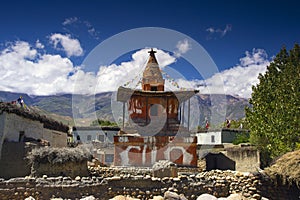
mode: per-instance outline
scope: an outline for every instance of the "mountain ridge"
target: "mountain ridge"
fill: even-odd
[[[72,119],[76,115],[77,118],[76,123],[80,125],[89,125],[94,119],[95,114],[100,119],[115,121],[112,112],[111,104],[113,92],[98,93],[90,96],[77,94],[75,99],[72,99],[73,95],[71,94],[63,94],[43,96],[36,95],[32,96],[24,93],[20,93],[0,91],[0,101],[7,102],[15,101],[21,96],[22,96],[26,105],[45,115],[50,115],[54,118],[64,123],[73,124]],[[245,117],[245,107],[250,105],[249,104],[248,100],[240,97],[223,94],[195,94],[196,101],[193,103],[198,105],[200,112],[199,121],[199,125],[203,126],[206,120],[213,114],[217,119],[215,123],[219,123],[224,121],[224,117],[235,120],[240,119]],[[72,107],[72,100],[77,104],[82,105],[79,110],[75,112]],[[77,115],[73,113],[78,113]]]

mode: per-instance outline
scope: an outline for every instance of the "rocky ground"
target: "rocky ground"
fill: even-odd
[[[262,197],[257,187],[260,183],[256,175],[249,173],[244,173],[226,170],[227,171],[216,170],[205,172],[196,173],[192,172],[187,172],[184,168],[182,173],[179,168],[178,177],[167,177],[161,178],[153,177],[151,169],[147,168],[111,168],[101,167],[94,171],[95,176],[89,177],[76,177],[74,180],[67,177],[58,177],[56,178],[44,176],[41,178],[32,178],[31,182],[35,181],[41,184],[50,185],[46,187],[63,187],[67,188],[67,186],[81,188],[88,186],[105,185],[107,190],[105,199],[100,193],[82,193],[83,196],[75,199],[87,200],[106,199],[123,200],[151,199],[156,200],[187,200],[191,199],[198,200],[249,200],[253,200],[257,199],[266,200],[267,198]],[[72,199],[74,198],[59,198],[59,194],[50,198],[53,200]],[[29,196],[26,200],[42,199]]]
[[[265,195],[270,199],[283,200],[294,199],[300,195],[300,190],[296,187],[290,187],[274,185],[263,171],[259,173],[253,173],[224,170],[220,170],[202,171],[197,168],[176,168],[174,171],[174,166],[161,164],[155,168],[116,167],[103,167],[95,163],[90,163],[89,168],[90,172],[90,176],[78,176],[73,178],[61,176],[57,177],[48,177],[46,174],[41,177],[33,177],[13,178],[8,180],[0,179],[0,200],[13,199],[40,200],[45,199],[60,200],[64,199],[85,200],[105,200],[109,199],[116,200],[142,200],[146,199],[159,200],[258,200],[266,200]],[[160,176],[168,170],[171,170],[170,176]],[[158,169],[158,173],[153,172]]]
[[[196,199],[199,200],[244,200],[245,198],[240,194],[232,194],[227,197],[224,197],[218,198],[212,195],[206,193],[201,195]],[[178,195],[177,193],[168,191],[168,192],[165,193],[164,196],[155,196],[151,199],[148,200],[189,200],[183,195]],[[141,199],[129,197],[131,196],[118,195],[111,199],[109,200],[139,200]],[[90,196],[84,197],[79,200],[96,200],[98,199],[93,196],[92,195]],[[25,199],[26,200],[36,200],[31,196]],[[50,200],[65,200],[62,198],[53,198]],[[262,197],[261,200],[269,200],[266,198]]]

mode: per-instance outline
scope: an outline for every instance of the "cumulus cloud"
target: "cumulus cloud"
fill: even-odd
[[[76,17],[69,17],[71,18],[67,18],[63,21],[62,25],[63,23],[64,26],[73,24],[77,22],[78,22],[79,19]]]
[[[65,51],[68,57],[75,56],[80,56],[83,54],[83,50],[80,44],[79,40],[71,38],[71,36],[69,35],[64,35],[59,33],[55,33],[50,36],[50,42],[53,43],[55,49]]]
[[[84,71],[80,66],[75,66],[69,58],[46,53],[38,48],[36,44],[32,46],[27,42],[20,41],[12,43],[0,52],[0,91],[22,92],[35,95],[47,95],[63,93],[69,93],[92,94],[110,91],[116,91],[118,87],[122,85],[133,88],[141,88],[140,82],[142,77],[142,73],[146,64],[149,55],[148,52],[150,48],[141,49],[132,54],[132,59],[127,62],[123,62],[117,65],[113,64],[106,66],[99,66],[98,70],[94,72]],[[258,77],[259,73],[264,74],[270,62],[265,51],[261,49],[254,49],[250,52],[246,52],[244,57],[240,59],[240,63],[232,68],[220,72],[205,80],[187,80],[183,77],[174,80],[180,88],[199,89],[201,93],[225,93],[233,95],[237,95],[244,98],[250,98],[252,91],[252,86],[258,84]],[[176,57],[168,53],[161,50],[157,50],[156,56],[162,70],[176,62]],[[166,88],[170,90],[178,90],[178,87],[174,87],[175,84],[166,79]]]
[[[40,49],[44,49],[44,45],[38,40],[37,39],[35,46],[36,48]]]
[[[224,29],[211,27],[207,28],[206,31],[210,34],[207,37],[207,39],[212,39],[221,38],[225,36],[228,32],[232,30],[232,25],[230,24],[226,24],[226,27]]]
[[[236,95],[245,98],[250,98],[252,91],[252,86],[259,83],[258,77],[259,73],[264,74],[268,65],[270,64],[267,53],[262,49],[253,49],[252,52],[246,52],[244,57],[240,59],[240,64],[229,69],[216,74],[204,81],[194,81],[192,82],[194,86],[199,88],[202,93],[221,93],[225,91],[226,94]]]
[[[176,57],[180,57],[183,53],[184,54],[191,49],[191,45],[188,41],[187,39],[182,40],[184,41],[179,41],[176,46],[177,49],[176,50],[174,53],[174,54]]]
[[[37,50],[31,47],[29,43],[23,41],[19,41],[2,50],[0,57],[0,78],[1,86],[0,90],[16,92],[22,92],[32,94],[44,95],[65,92],[70,92],[71,87],[68,82],[67,74],[74,72],[75,69],[72,63],[68,58],[64,58],[59,55],[39,54]]]
[[[12,43],[0,52],[0,91],[20,92],[35,95],[48,95],[64,93],[70,93],[91,94],[109,91],[115,91],[120,86],[129,82],[129,86],[139,88],[142,73],[148,58],[148,52],[150,49],[143,49],[136,52],[132,55],[132,60],[118,65],[114,64],[107,66],[99,66],[99,71],[93,72],[83,71],[80,66],[75,66],[69,58],[63,57],[60,55],[56,55],[38,52],[40,51],[36,46],[31,46],[28,42],[18,41],[19,42]],[[157,50],[157,58],[159,63],[163,67],[175,62],[175,58],[169,54],[161,50]]]
[[[142,76],[143,71],[146,65],[149,55],[148,50],[149,52],[150,48],[146,48],[135,52],[132,56],[132,60],[128,62],[124,62],[119,65],[114,64],[107,66],[100,66],[97,74],[97,78],[98,82],[95,90],[96,92],[113,91],[117,90],[119,86],[124,85],[124,83],[126,87],[138,88],[142,88],[140,83]],[[161,50],[157,50],[156,57],[158,62],[161,68],[163,68],[175,62],[177,60],[168,53]]]

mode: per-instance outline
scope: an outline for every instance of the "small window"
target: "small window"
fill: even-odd
[[[151,91],[157,91],[157,86],[151,86]]]
[[[104,142],[104,135],[98,135],[98,140],[102,142]]]
[[[211,135],[211,142],[214,143],[215,143],[215,136],[213,135]]]
[[[19,134],[19,142],[23,142],[24,141],[25,133],[24,131],[20,131]]]
[[[91,141],[92,139],[91,135],[87,135],[87,141]]]

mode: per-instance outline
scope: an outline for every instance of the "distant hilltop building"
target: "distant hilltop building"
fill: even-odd
[[[189,131],[190,117],[190,98],[200,91],[195,90],[186,91],[165,91],[165,81],[160,70],[159,65],[155,56],[155,52],[152,48],[149,52],[149,58],[143,73],[142,82],[142,90],[135,90],[123,87],[119,87],[116,100],[123,103],[123,122],[122,127],[117,136],[114,136],[115,152],[114,165],[119,166],[152,166],[156,161],[163,160],[168,160],[183,166],[197,166],[197,156],[196,152],[197,144],[197,138],[191,136]],[[125,124],[125,115],[129,117]],[[183,109],[187,107],[187,111]]]

